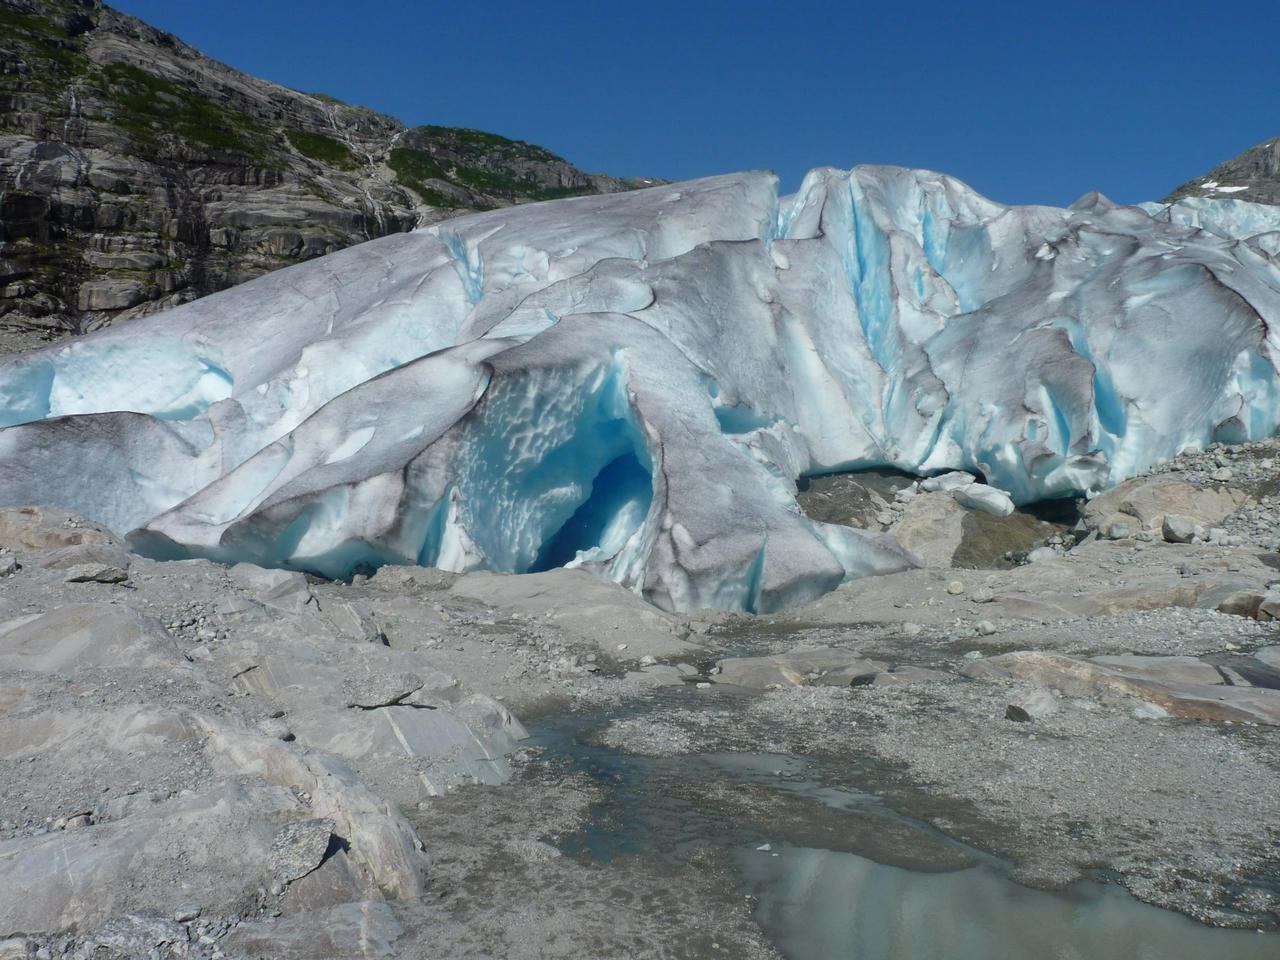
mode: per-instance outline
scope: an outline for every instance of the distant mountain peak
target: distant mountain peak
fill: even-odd
[[[1280,137],[1273,137],[1216,166],[1206,174],[1181,185],[1166,198],[1165,202],[1171,202],[1188,197],[1204,197],[1220,199],[1236,199],[1261,203],[1280,204]]]

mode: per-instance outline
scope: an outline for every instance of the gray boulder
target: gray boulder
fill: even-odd
[[[303,574],[293,571],[269,569],[246,563],[239,563],[229,568],[228,574],[234,583],[264,605],[292,612],[302,612],[313,599]]]
[[[1203,530],[1193,517],[1177,514],[1168,514],[1162,519],[1161,530],[1163,538],[1166,542],[1183,544],[1191,542],[1199,536]]]

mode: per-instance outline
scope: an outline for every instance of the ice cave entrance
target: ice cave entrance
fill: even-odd
[[[653,463],[646,439],[628,395],[625,358],[615,357],[599,365],[549,368],[502,382],[489,392],[477,423],[459,456],[460,522],[489,570],[514,573],[540,572],[577,563],[610,560],[623,552],[648,515],[654,495]]]
[[[581,551],[584,559],[609,558],[617,553],[643,521],[652,499],[652,483],[650,473],[634,452],[627,452],[605,465],[591,482],[590,495],[551,537],[545,541],[529,572],[540,572],[564,566],[575,561]]]

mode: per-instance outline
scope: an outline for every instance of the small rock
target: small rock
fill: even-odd
[[[125,582],[130,578],[127,571],[116,566],[96,564],[82,564],[68,568],[64,583],[78,583],[95,582],[107,584],[116,584]]]
[[[343,684],[344,698],[347,706],[368,709],[392,705],[400,702],[423,687],[424,680],[416,674],[405,672],[404,673],[372,674],[346,679]]]
[[[1010,700],[1005,710],[1005,718],[1018,722],[1029,722],[1044,718],[1056,712],[1058,708],[1058,700],[1045,687],[1035,687],[1020,693]]]
[[[7,577],[12,575],[18,571],[19,565],[15,556],[6,554],[0,557],[0,577]]]
[[[1190,543],[1196,537],[1197,525],[1194,519],[1183,515],[1169,514],[1164,517],[1161,530],[1164,541],[1172,543]]]
[[[1230,481],[1233,476],[1233,472],[1231,468],[1226,466],[1222,466],[1214,470],[1210,478],[1215,481],[1222,482]]]
[[[1027,557],[1027,563],[1036,563],[1056,559],[1058,555],[1056,551],[1051,547],[1047,546],[1041,546],[1030,551]]]
[[[1164,719],[1169,717],[1168,711],[1156,704],[1144,701],[1138,704],[1132,711],[1132,716],[1137,719]]]
[[[989,636],[994,634],[996,630],[995,624],[988,620],[983,620],[978,622],[975,626],[976,631],[979,636]]]
[[[1133,536],[1133,531],[1132,526],[1129,522],[1122,520],[1113,520],[1105,525],[1100,531],[1103,537],[1109,540],[1114,540],[1127,539]]]
[[[269,856],[272,874],[278,883],[287,884],[303,877],[318,867],[328,849],[334,824],[330,819],[309,819],[286,824],[277,834],[273,841]]]
[[[989,587],[983,586],[979,586],[970,593],[970,599],[976,603],[988,603],[993,601],[995,596],[993,590]]]
[[[268,718],[258,722],[257,727],[260,732],[269,737],[286,742],[294,741],[295,736],[289,726],[284,720],[277,718]]]
[[[920,489],[926,492],[951,491],[969,486],[977,480],[973,474],[961,471],[953,471],[940,475],[927,478],[919,482]]]
[[[923,629],[922,625],[908,621],[902,624],[901,631],[906,637],[914,637],[920,635]]]
[[[1231,615],[1250,618],[1259,618],[1259,609],[1266,596],[1255,591],[1243,590],[1231,594],[1219,603],[1217,608],[1218,612]]]
[[[965,584],[959,580],[955,580],[948,583],[946,587],[947,593],[954,596],[963,594],[965,590]]]

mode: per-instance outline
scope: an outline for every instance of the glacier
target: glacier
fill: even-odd
[[[763,612],[806,601],[852,577],[905,570],[917,561],[887,536],[808,520],[795,504],[800,477],[861,468],[891,467],[923,475],[965,470],[1019,502],[1098,492],[1190,446],[1271,436],[1280,424],[1276,332],[1280,316],[1280,207],[1199,198],[1128,208],[1093,193],[1067,208],[1001,206],[944,174],[891,167],[812,170],[795,195],[780,197],[773,174],[754,172],[478,213],[350,248],[170,310],[0,362],[0,504],[55,503],[125,532],[143,554],[289,567],[340,579],[395,562],[520,573],[579,565],[673,611],[706,607]]]

